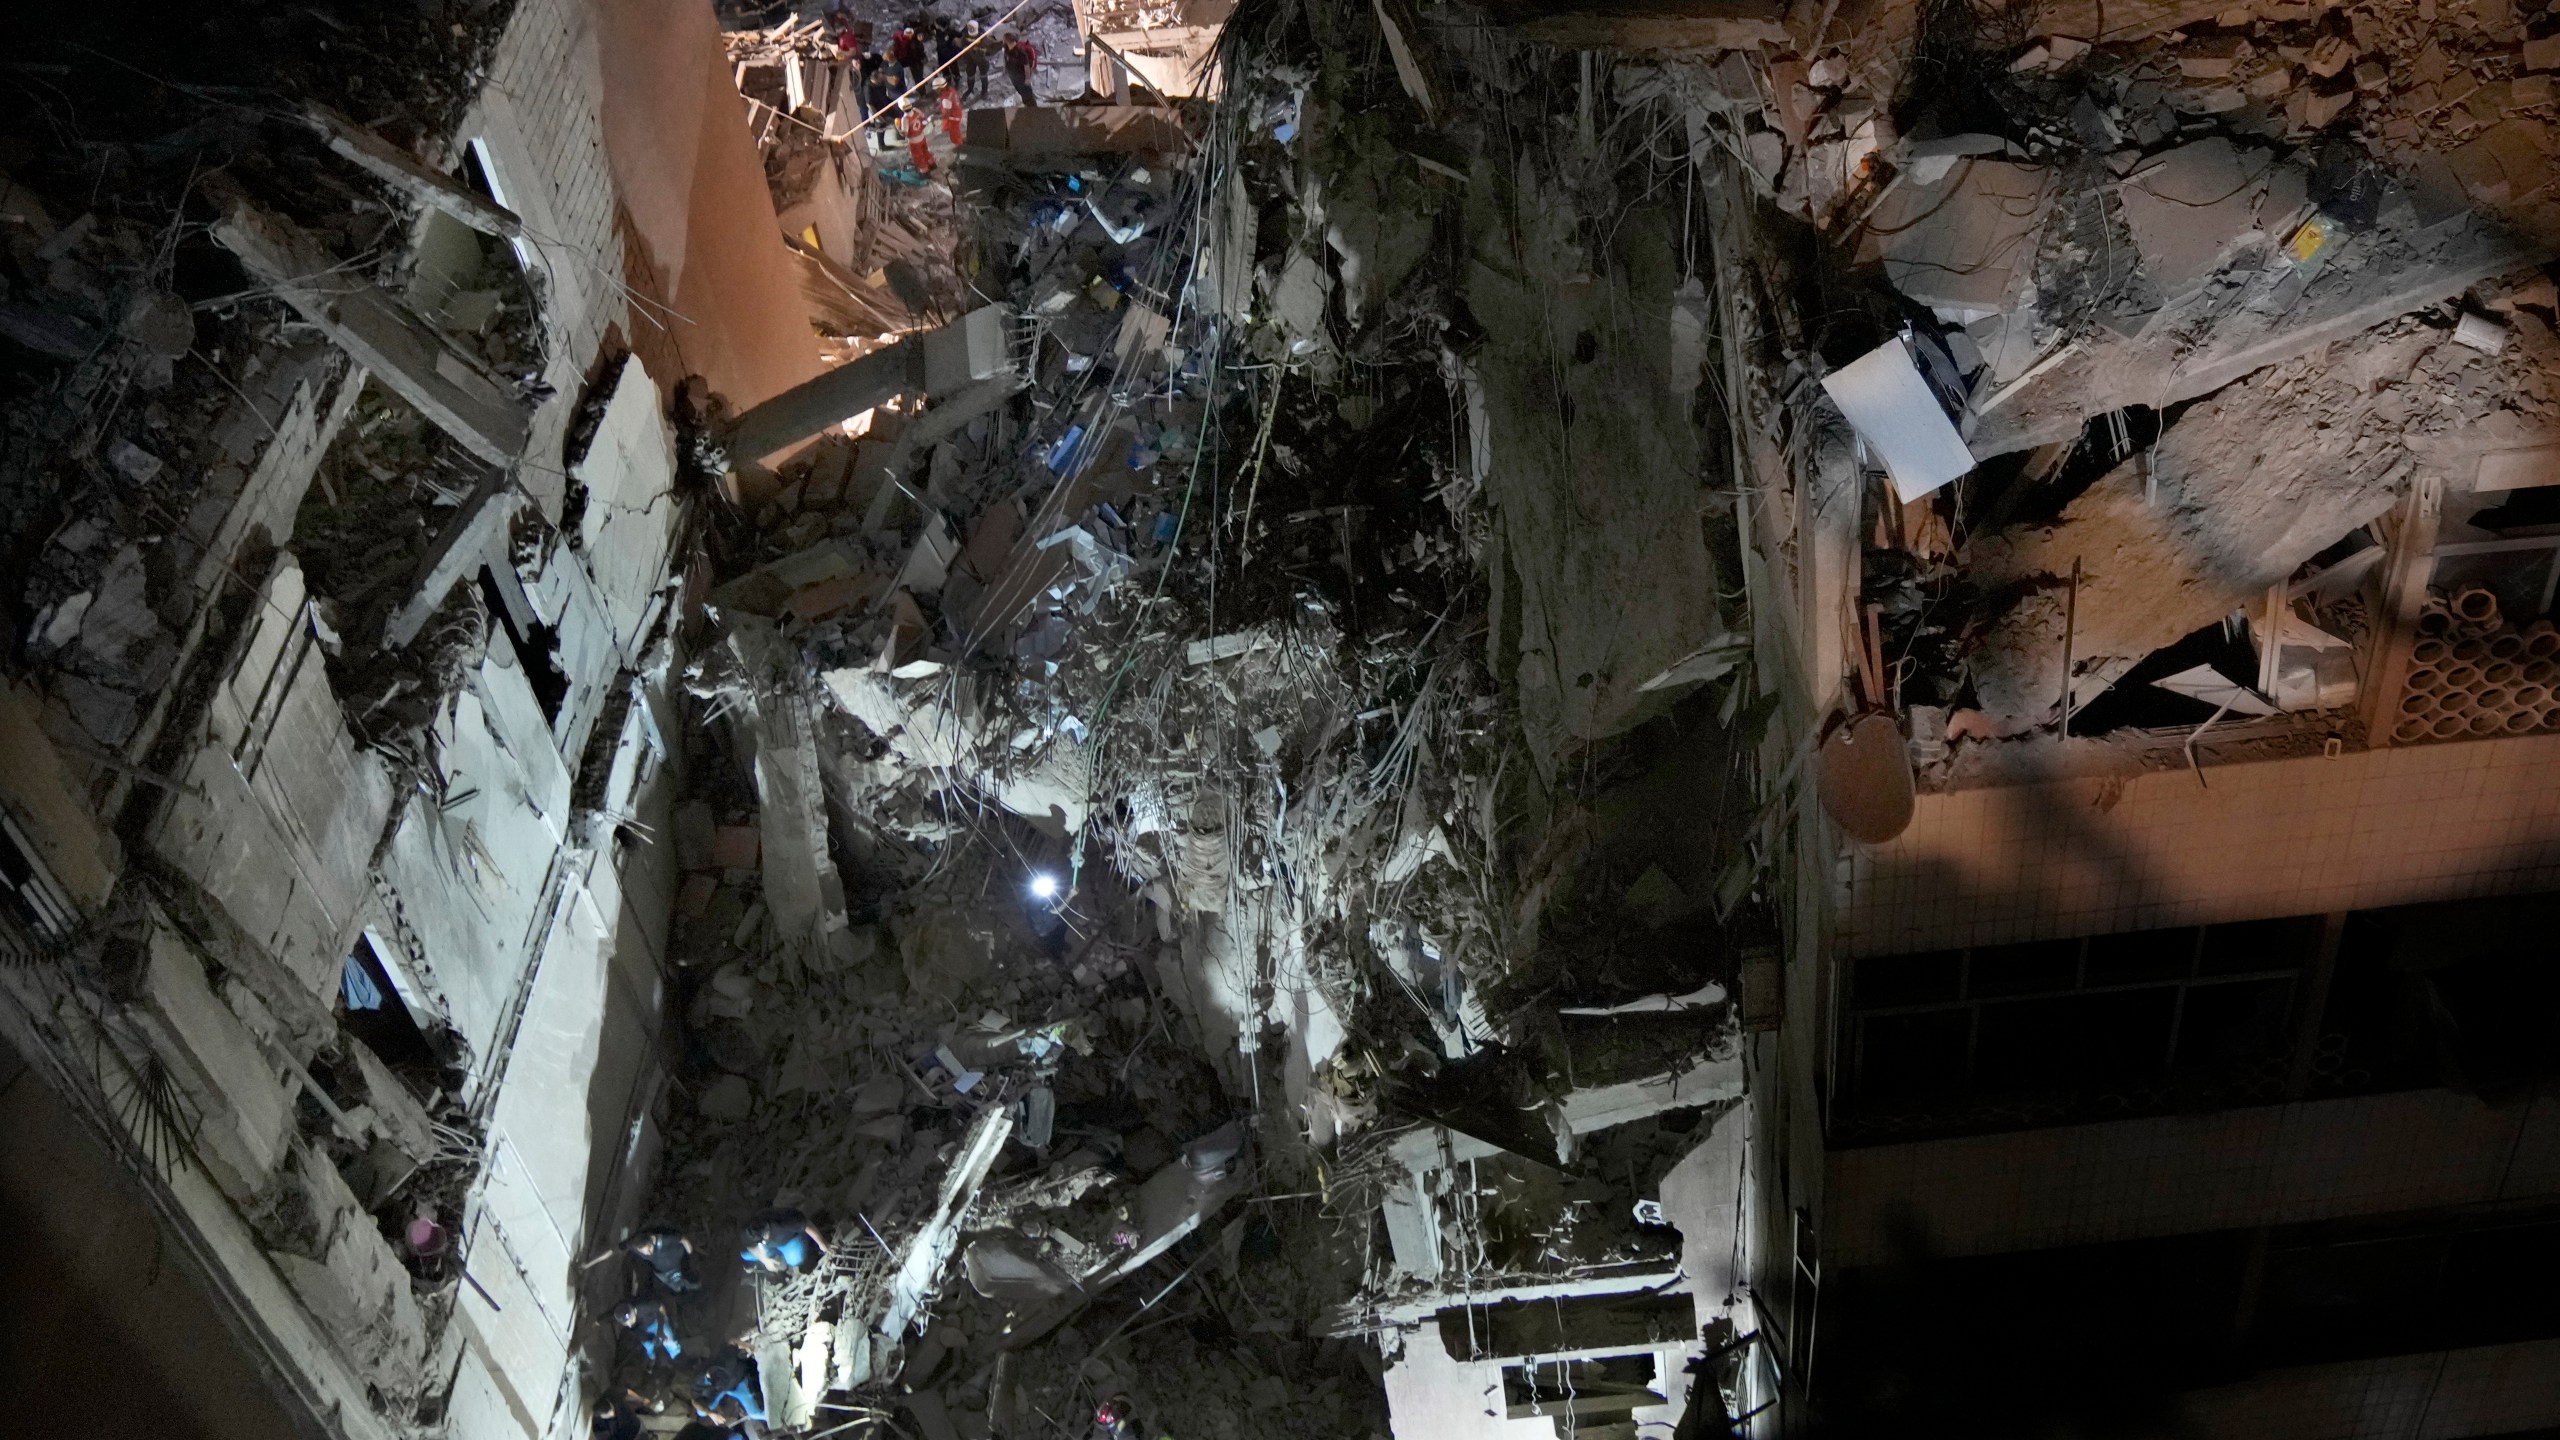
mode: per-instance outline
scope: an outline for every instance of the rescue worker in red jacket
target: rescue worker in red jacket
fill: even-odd
[[[949,80],[939,84],[937,102],[942,126],[952,145],[957,147],[965,143],[965,113],[959,90]]]
[[[911,98],[901,101],[898,132],[907,142],[916,169],[919,174],[929,174],[933,168],[933,161],[927,145],[928,126],[923,112]]]

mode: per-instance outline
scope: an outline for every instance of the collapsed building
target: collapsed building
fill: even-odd
[[[143,1357],[135,1394],[199,1432],[526,1438],[735,1425],[782,1435],[1756,1435],[1921,1428],[2462,1437],[2560,1426],[2547,1270],[2559,1235],[2549,794],[2560,711],[2552,168],[2560,19],[2507,5],[1890,0],[1584,6],[1216,3],[919,11],[515,1],[376,15],[253,5],[232,31],[49,16],[0,137],[10,636],[2,1022],[17,1058],[9,1204],[70,1284],[8,1332],[82,1394],[98,1335]],[[937,36],[904,133],[857,59],[909,25]],[[1033,105],[930,97],[975,63],[1028,34]]]

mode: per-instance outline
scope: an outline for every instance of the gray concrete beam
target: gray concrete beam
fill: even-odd
[[[396,650],[412,642],[452,589],[487,563],[514,575],[506,547],[522,496],[504,486],[502,476],[492,473],[465,501],[429,553],[420,582],[386,621],[384,644]]]
[[[444,174],[435,171],[373,131],[327,107],[315,104],[308,108],[309,119],[333,151],[390,184],[404,190],[422,204],[444,212],[476,231],[511,240],[520,237],[524,228],[517,214]]]
[[[741,414],[728,429],[725,448],[736,463],[758,461],[902,394],[945,394],[998,374],[1006,365],[1002,307],[987,306],[936,330],[909,336],[764,401]]]
[[[214,237],[241,259],[250,272],[387,386],[484,461],[500,467],[512,467],[526,446],[530,427],[527,412],[502,383],[391,295],[365,281],[292,223],[241,197],[232,197],[213,229]]]

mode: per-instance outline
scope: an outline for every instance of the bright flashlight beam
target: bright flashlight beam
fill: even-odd
[[[1040,873],[1032,876],[1029,885],[1029,892],[1035,898],[1044,900],[1056,897],[1059,889],[1059,883],[1055,875]]]

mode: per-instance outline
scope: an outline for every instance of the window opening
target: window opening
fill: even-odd
[[[547,720],[556,724],[571,683],[558,662],[558,628],[532,617],[529,611],[521,619],[491,567],[483,566],[478,579],[487,609],[503,629],[513,654]]]
[[[1655,1354],[1647,1353],[1572,1360],[1529,1359],[1503,1367],[1503,1385],[1507,1415],[1511,1420],[1548,1416],[1584,1421],[1623,1417],[1635,1409],[1668,1404],[1666,1398],[1654,1388],[1657,1371]],[[1558,1434],[1572,1434],[1572,1429],[1560,1422]]]
[[[435,1065],[434,1051],[368,936],[360,935],[343,962],[337,1005],[342,1025],[388,1066]]]
[[[13,964],[27,965],[50,954],[69,941],[77,925],[77,911],[38,857],[35,848],[13,817],[0,812],[0,957]]]

